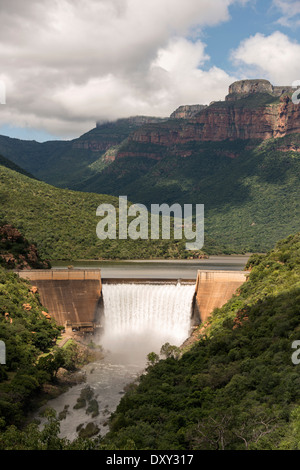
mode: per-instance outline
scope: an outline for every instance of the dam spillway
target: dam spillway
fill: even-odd
[[[142,313],[140,318],[144,318],[144,338],[149,338],[155,336],[150,324],[155,322],[159,327],[154,330],[160,334],[167,330],[174,340],[166,341],[175,343],[177,336],[176,330],[185,316],[185,312],[190,311],[190,296],[178,299],[177,294],[184,292],[182,289],[186,283],[193,293],[192,313],[190,327],[206,321],[214,309],[223,306],[246,280],[248,273],[244,271],[205,270],[198,270],[197,279],[182,279],[178,289],[173,291],[167,287],[177,288],[178,279],[172,278],[166,279],[141,278],[129,279],[124,271],[121,276],[113,278],[102,277],[100,269],[54,269],[48,270],[25,270],[16,272],[19,276],[28,280],[32,285],[37,287],[41,302],[48,310],[50,314],[60,325],[82,331],[94,331],[101,328],[103,316],[103,304],[105,291],[110,292],[106,288],[109,284],[122,285],[115,292],[116,301],[123,302],[122,311],[128,309],[128,299],[126,292],[129,285],[135,284],[139,291],[135,293],[136,302],[138,297],[143,301],[143,308],[149,314]],[[172,325],[165,309],[173,312],[174,301],[180,307],[172,321],[177,325]],[[161,286],[164,293],[159,302],[154,293],[154,289]],[[111,333],[113,330],[113,318],[110,314],[106,327]],[[122,335],[126,346],[131,342],[134,334]],[[112,299],[107,298],[107,308],[112,310]],[[120,323],[119,328],[124,334],[127,327]],[[128,326],[130,316],[124,313]],[[186,326],[180,326],[186,336]],[[158,310],[163,313],[162,317],[158,318]],[[136,328],[142,329],[138,322]],[[120,345],[120,337],[116,336]],[[115,321],[115,326],[120,319]],[[110,335],[105,335],[106,340]],[[152,306],[146,307],[146,303]]]
[[[190,333],[193,299],[196,285],[166,284],[109,284],[103,283],[102,289],[104,313],[103,320],[104,333],[101,342],[104,346],[114,351],[135,350],[144,349],[144,354],[152,351],[159,352],[161,345],[167,342],[173,345],[180,346]]]

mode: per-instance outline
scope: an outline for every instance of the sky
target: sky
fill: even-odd
[[[0,134],[18,138],[40,141],[75,138],[95,127],[96,121],[105,121],[137,115],[168,116],[180,105],[195,104],[208,104],[212,101],[223,100],[230,84],[237,80],[248,78],[261,78],[270,80],[273,85],[290,85],[300,79],[300,0],[4,0],[0,0]]]

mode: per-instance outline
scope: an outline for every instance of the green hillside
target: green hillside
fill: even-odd
[[[105,259],[117,259],[184,258],[191,256],[191,252],[185,250],[185,240],[130,240],[122,240],[116,239],[99,240],[96,235],[96,227],[101,218],[96,216],[96,209],[100,204],[109,203],[118,209],[119,201],[116,197],[94,194],[82,193],[57,188],[33,179],[0,165],[0,220],[12,225],[21,231],[25,238],[35,242],[41,257],[52,260]],[[221,249],[213,247],[216,251]]]
[[[43,385],[48,384],[53,387],[58,369],[62,367],[72,372],[84,359],[77,346],[72,342],[61,348],[57,347],[62,328],[47,314],[47,309],[41,305],[39,293],[35,291],[29,281],[22,280],[15,274],[6,270],[0,266],[0,296],[1,300],[0,307],[0,341],[5,342],[5,365],[1,361],[0,370],[0,450],[8,443],[3,443],[2,436],[6,426],[12,425],[8,433],[14,442],[10,444],[14,449],[18,448],[19,439],[13,434],[18,427],[24,425],[24,420],[43,390]],[[31,433],[27,433],[28,438]]]
[[[68,142],[54,141],[41,144],[34,141],[23,141],[0,136],[0,153],[39,179],[55,186],[88,193],[107,194],[113,196],[126,195],[131,202],[146,204],[150,211],[151,204],[205,204],[205,225],[206,247],[208,253],[231,253],[264,252],[272,248],[276,241],[300,229],[299,187],[300,165],[300,134],[294,134],[281,138],[263,141],[243,140],[212,142],[199,142],[192,140],[184,144],[164,145],[132,141],[128,136],[144,124],[148,132],[170,139],[170,134],[179,135],[182,128],[191,127],[191,137],[195,131],[193,122],[185,119],[163,119],[135,117],[102,124],[78,138]],[[255,108],[278,102],[278,98],[262,94],[236,100],[234,107]],[[233,106],[230,101],[212,103],[212,108]],[[134,156],[112,159],[120,151]],[[123,257],[129,257],[122,249]]]
[[[100,173],[76,186],[78,190],[102,191],[107,194],[127,194],[130,200],[148,205],[155,203],[205,203],[205,222],[206,234],[228,249],[237,252],[269,251],[277,240],[300,229],[300,212],[299,201],[300,153],[290,149],[300,147],[300,134],[295,134],[279,139],[273,139],[262,142],[252,141],[192,142],[172,148],[133,142],[128,143],[125,149],[136,153],[137,157],[129,157],[116,160]],[[139,153],[146,153],[164,154],[164,158],[158,162],[152,159],[138,157]],[[179,152],[187,152],[191,155],[185,158],[177,156]]]
[[[278,243],[275,249],[265,255],[253,255],[247,267],[251,270],[249,280],[240,288],[240,292],[223,307],[215,310],[206,332],[199,330],[197,342],[178,359],[171,354],[169,358],[149,361],[148,373],[143,375],[129,389],[122,399],[110,421],[110,432],[103,441],[109,449],[194,450],[300,449],[300,421],[299,352],[292,348],[293,341],[300,341],[300,233]],[[293,351],[296,356],[292,362]]]
[[[34,178],[33,175],[32,175],[22,168],[14,163],[10,160],[0,155],[0,165],[15,171],[29,177]]]
[[[21,140],[4,136],[0,136],[0,153],[19,166],[39,179],[59,187],[74,189],[76,184],[79,184],[83,179],[87,179],[96,174],[106,166],[103,163],[103,157],[107,149],[118,145],[126,139],[130,133],[135,131],[146,122],[160,122],[164,119],[139,116],[130,118],[120,119],[116,121],[99,124],[93,129],[78,138],[68,141],[49,141],[41,143],[35,141]]]

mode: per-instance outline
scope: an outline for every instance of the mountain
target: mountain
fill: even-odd
[[[300,107],[292,101],[293,88],[286,86],[274,86],[266,80],[243,80],[232,84],[224,101],[212,102],[209,106],[195,105],[180,106],[168,119],[139,117],[124,119],[111,123],[99,123],[95,129],[70,142],[48,142],[41,144],[0,137],[0,151],[38,178],[59,187],[66,187],[78,191],[114,195],[127,195],[129,200],[147,205],[149,210],[151,204],[205,204],[205,229],[206,239],[214,239],[223,252],[266,252],[278,240],[300,229],[299,193],[300,157]]]
[[[0,155],[0,165],[13,170],[17,172],[32,178],[35,178],[31,174],[19,166],[14,163],[10,160]]]
[[[85,178],[92,176],[105,167],[107,159],[103,159],[105,152],[109,149],[116,147],[122,142],[133,132],[147,123],[154,123],[163,122],[165,119],[145,116],[139,116],[117,120],[113,122],[99,123],[95,128],[78,138],[68,141],[50,141],[42,143],[34,141],[27,141],[4,136],[0,136],[0,153],[5,157],[36,177],[48,183],[60,187],[67,187],[71,188]]]
[[[299,197],[300,107],[292,102],[292,87],[275,87],[265,80],[249,80],[231,84],[225,101],[215,102],[199,111],[195,107],[186,108],[181,119],[171,118],[161,123],[151,123],[141,127],[131,134],[119,147],[108,166],[99,173],[75,185],[76,190],[97,192],[100,187],[102,192],[109,194],[127,194],[130,200],[149,205],[153,203],[205,203],[206,234],[235,251],[265,251],[271,248],[278,238],[287,236],[300,228]]]

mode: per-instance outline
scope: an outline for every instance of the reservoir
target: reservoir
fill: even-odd
[[[135,260],[131,261],[78,261],[74,262],[66,261],[53,261],[51,265],[55,268],[65,268],[70,265],[77,269],[81,269],[94,268],[101,269],[101,275],[102,279],[109,278],[121,278],[126,279],[130,278],[141,279],[145,278],[158,279],[192,279],[196,280],[198,270],[213,270],[236,271],[243,270],[248,260],[250,255],[224,255],[222,256],[211,256],[207,259],[191,260],[159,260],[139,261]]]

